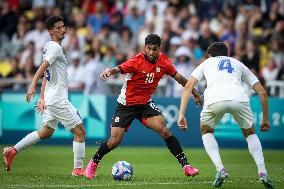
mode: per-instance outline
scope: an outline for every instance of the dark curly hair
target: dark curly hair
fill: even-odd
[[[145,45],[156,45],[160,46],[161,44],[161,38],[156,34],[149,34],[145,39]]]
[[[215,42],[211,44],[207,49],[207,54],[209,54],[213,57],[220,56],[228,56],[228,48],[225,43],[221,42]]]
[[[46,26],[48,30],[54,29],[53,28],[55,23],[60,21],[64,21],[63,17],[59,16],[52,16],[48,17],[48,18],[46,22]]]

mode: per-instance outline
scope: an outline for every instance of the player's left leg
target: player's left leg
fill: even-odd
[[[260,141],[258,137],[255,133],[255,130],[253,126],[250,128],[246,129],[242,128],[243,135],[246,137],[246,140],[248,144],[248,147],[249,151],[253,158],[257,166],[258,170],[259,179],[263,185],[264,184],[267,188],[274,188],[274,184],[267,174],[267,171],[265,167],[264,157],[263,155],[262,146]]]
[[[190,176],[194,176],[198,174],[199,173],[198,169],[195,168],[189,165],[186,155],[185,155],[181,146],[177,138],[170,132],[166,126],[163,115],[156,115],[158,116],[148,117],[146,121],[145,125],[159,134],[165,141],[168,148],[172,154],[176,157],[183,168],[185,175]]]
[[[25,136],[24,138],[19,141],[16,145],[12,147],[8,147],[4,148],[3,152],[4,158],[4,163],[6,167],[6,170],[9,171],[11,167],[12,163],[13,160],[18,153],[23,150],[39,142],[52,136],[56,128],[57,122],[57,121],[52,114],[50,108],[50,106],[47,106],[43,113],[42,126],[38,131],[34,131]]]
[[[258,137],[255,133],[255,131],[254,127],[253,127],[246,129],[242,128],[242,130],[244,137],[245,137],[248,144],[248,147],[249,151],[254,159],[258,168],[258,174],[263,173],[267,174],[267,171],[265,167],[264,158],[262,150],[262,147],[260,141]]]
[[[202,139],[204,147],[211,160],[214,164],[216,168],[217,171],[222,171],[220,170],[224,169],[224,166],[221,159],[219,151],[219,147],[217,142],[214,136],[214,129],[206,125],[201,124],[201,127]]]
[[[74,159],[74,168],[72,172],[72,175],[75,176],[84,176],[85,172],[85,170],[83,167],[84,162],[85,158],[85,129],[82,123],[81,123],[71,130],[71,131],[74,135],[73,147]]]
[[[84,176],[84,172],[83,165],[85,157],[85,128],[84,128],[82,120],[78,111],[69,101],[64,101],[60,102],[55,106],[51,106],[50,108],[53,114],[56,118],[61,123],[64,125],[65,129],[72,132],[74,136],[73,146],[74,160],[74,167],[71,174],[74,176]]]
[[[270,178],[268,177],[266,168],[265,167],[264,157],[263,154],[261,142],[255,132],[253,115],[252,111],[251,111],[249,103],[236,103],[234,106],[234,112],[232,112],[232,114],[235,120],[240,125],[243,134],[246,139],[248,146],[249,151],[253,158],[258,168],[258,173],[260,181],[267,187],[273,189],[274,185]]]

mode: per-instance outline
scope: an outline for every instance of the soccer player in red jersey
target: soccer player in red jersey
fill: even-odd
[[[112,75],[119,73],[126,74],[125,81],[120,94],[117,100],[118,102],[112,122],[111,127],[111,136],[107,141],[103,142],[87,166],[85,174],[87,178],[91,179],[95,176],[96,169],[103,156],[118,146],[122,140],[125,133],[128,129],[134,119],[138,119],[142,124],[158,133],[165,141],[167,146],[172,154],[176,157],[183,168],[185,175],[190,176],[194,176],[198,173],[198,169],[190,166],[184,153],[177,139],[167,128],[162,114],[151,99],[151,97],[157,87],[160,80],[165,74],[172,76],[177,82],[184,86],[186,85],[187,79],[177,72],[170,60],[164,54],[160,52],[160,48],[161,40],[159,36],[155,34],[150,34],[145,39],[145,50],[117,67],[110,69],[108,68],[101,73],[100,78],[105,80]],[[203,101],[197,91],[193,91],[195,98],[202,105]]]

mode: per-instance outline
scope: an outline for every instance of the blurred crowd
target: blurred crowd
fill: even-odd
[[[0,81],[14,81],[12,82],[0,82],[0,88],[6,88],[16,90],[26,89],[28,83],[32,78],[42,61],[42,50],[46,42],[51,39],[45,27],[45,19],[51,15],[60,15],[64,18],[67,29],[66,35],[62,43],[65,54],[70,65],[68,69],[69,85],[70,90],[77,91],[83,91],[85,95],[94,94],[116,95],[123,81],[123,76],[114,77],[107,82],[99,81],[99,73],[107,67],[117,66],[143,49],[144,45],[144,38],[151,33],[156,33],[162,37],[162,51],[169,56],[178,71],[186,77],[190,76],[191,72],[199,65],[206,56],[206,49],[211,42],[222,41],[228,44],[230,51],[230,55],[243,62],[261,81],[265,85],[271,81],[284,81],[284,0],[147,0],[0,0]],[[163,90],[159,93],[168,96],[180,96],[183,88],[171,78],[166,76],[161,83]]]

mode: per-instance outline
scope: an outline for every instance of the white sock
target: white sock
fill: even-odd
[[[219,152],[219,148],[216,140],[213,134],[211,133],[207,133],[203,135],[202,134],[202,138],[205,149],[207,153],[211,159],[214,164],[215,164],[217,171],[222,171],[220,170],[224,169]]]
[[[39,142],[41,140],[39,136],[37,131],[33,131],[35,132],[30,133],[27,135],[14,146],[14,147],[17,151],[18,152],[19,152],[24,149]]]
[[[255,134],[251,134],[253,135],[249,135],[246,139],[247,143],[248,143],[248,147],[249,151],[253,157],[258,168],[258,173],[263,173],[267,174],[266,168],[265,167],[264,158],[262,150],[262,147],[259,139],[257,135]]]
[[[85,157],[85,141],[84,143],[80,143],[75,141],[73,141],[73,145],[74,161],[74,168],[83,168],[83,165]]]

